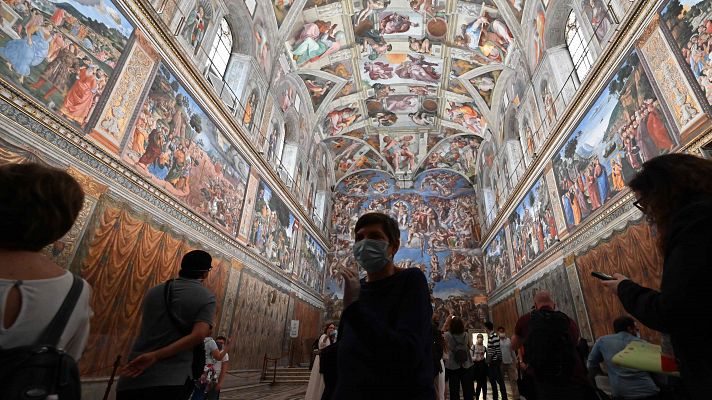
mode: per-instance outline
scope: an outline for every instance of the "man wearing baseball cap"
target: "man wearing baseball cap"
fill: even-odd
[[[200,250],[193,250],[184,255],[178,278],[170,280],[152,288],[146,293],[143,302],[143,314],[140,333],[133,346],[128,363],[121,371],[121,377],[117,386],[117,400],[169,399],[173,400],[186,398],[191,388],[187,383],[192,382],[193,347],[203,343],[204,338],[209,335],[216,308],[215,296],[202,283],[211,269],[212,258],[207,252]]]

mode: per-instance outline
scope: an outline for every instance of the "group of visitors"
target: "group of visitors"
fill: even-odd
[[[419,268],[397,269],[393,261],[400,244],[400,228],[394,219],[380,212],[361,215],[355,226],[354,258],[367,275],[360,280],[357,266],[340,268],[344,281],[344,309],[338,326],[328,325],[319,341],[320,355],[313,365],[322,375],[321,399],[444,399],[444,377],[448,380],[450,399],[459,399],[460,388],[466,400],[486,391],[486,375],[495,399],[518,398],[515,389],[520,383],[525,399],[560,400],[596,399],[597,394],[588,375],[594,376],[605,364],[614,399],[657,399],[664,395],[647,373],[616,366],[611,359],[623,346],[638,340],[635,320],[625,315],[613,323],[615,334],[598,338],[586,362],[578,355],[579,331],[575,321],[559,311],[548,292],[536,293],[534,310],[518,319],[511,341],[490,322],[474,342],[459,316],[450,316],[444,324],[446,333],[442,337],[432,320],[432,305],[426,278]],[[91,286],[46,258],[41,250],[67,234],[83,206],[84,196],[81,186],[67,172],[37,164],[10,164],[0,166],[0,382],[0,399],[16,399],[20,390],[68,399],[78,398],[79,378],[75,362],[81,357],[89,334]],[[679,399],[707,400],[712,392],[712,347],[704,345],[712,328],[711,302],[706,287],[712,276],[712,162],[685,154],[668,154],[647,161],[629,185],[637,199],[636,204],[654,227],[664,261],[660,291],[643,287],[620,274],[602,284],[615,293],[631,317],[668,337],[680,372]],[[215,314],[215,296],[202,284],[212,268],[211,254],[197,249],[184,255],[178,276],[151,289],[144,295],[141,326],[127,362],[120,370],[117,400],[168,399],[217,398],[227,369],[227,340],[220,336],[210,340]],[[40,363],[36,355],[41,354],[41,367],[54,373],[31,373]],[[504,376],[510,381],[510,394],[505,389]]]

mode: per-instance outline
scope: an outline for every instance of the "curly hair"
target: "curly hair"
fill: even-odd
[[[654,223],[658,231],[658,243],[664,254],[666,250],[665,245],[674,214],[679,210],[691,203],[703,199],[712,199],[712,161],[687,154],[674,153],[656,157],[644,163],[640,172],[627,185],[636,193],[639,202],[645,213]]]

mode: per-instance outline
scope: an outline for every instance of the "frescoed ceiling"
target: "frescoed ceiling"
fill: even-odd
[[[358,171],[370,169],[384,171],[398,180],[416,180],[419,173],[431,169],[450,169],[474,182],[475,169],[479,146],[496,116],[497,85],[507,75],[506,66],[516,45],[515,33],[520,31],[521,10],[517,10],[518,1],[502,2],[506,10],[501,10],[490,0],[308,0],[298,12],[294,10],[301,2],[290,3],[289,7],[276,0],[275,9],[281,10],[279,25],[286,39],[282,63],[303,80],[311,98],[316,123],[313,129],[318,132],[334,163],[334,177],[338,181]]]

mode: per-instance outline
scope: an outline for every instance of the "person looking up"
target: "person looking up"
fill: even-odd
[[[359,399],[388,399],[401,398],[430,400],[434,398],[431,318],[432,314],[429,291],[425,275],[417,268],[397,269],[393,261],[400,245],[400,231],[396,221],[389,216],[381,213],[366,213],[359,218],[354,228],[355,238],[353,252],[357,265],[366,270],[366,277],[360,280],[357,268],[344,267],[341,271],[344,281],[344,308],[340,325],[337,358],[337,382],[332,398],[340,400]]]
[[[122,373],[117,385],[117,400],[181,400],[187,398],[194,386],[192,373],[193,351],[194,347],[201,344],[210,333],[216,308],[215,296],[202,283],[211,269],[212,257],[206,251],[194,250],[185,254],[182,259],[179,278],[167,281],[148,290],[143,301],[143,315],[140,331],[129,356],[129,363],[122,369]]]
[[[618,273],[612,275],[617,279],[601,282],[617,295],[622,305],[629,314],[646,326],[669,336],[684,386],[693,400],[709,399],[712,388],[712,347],[699,344],[708,342],[708,335],[712,328],[712,299],[709,295],[708,282],[712,281],[712,161],[686,154],[669,154],[654,158],[644,163],[641,171],[627,184],[638,198],[634,204],[641,210],[656,231],[657,243],[663,257],[663,268],[660,291],[644,287]]]
[[[592,349],[587,361],[589,373],[589,378],[593,381],[596,375],[601,373],[600,363],[605,362],[607,372],[613,397],[618,400],[654,400],[658,399],[659,388],[655,385],[650,373],[618,366],[612,361],[613,357],[621,351],[630,343],[635,341],[644,342],[639,337],[639,332],[634,319],[628,316],[623,316],[616,319],[613,324],[615,334],[603,336],[597,340]]]

